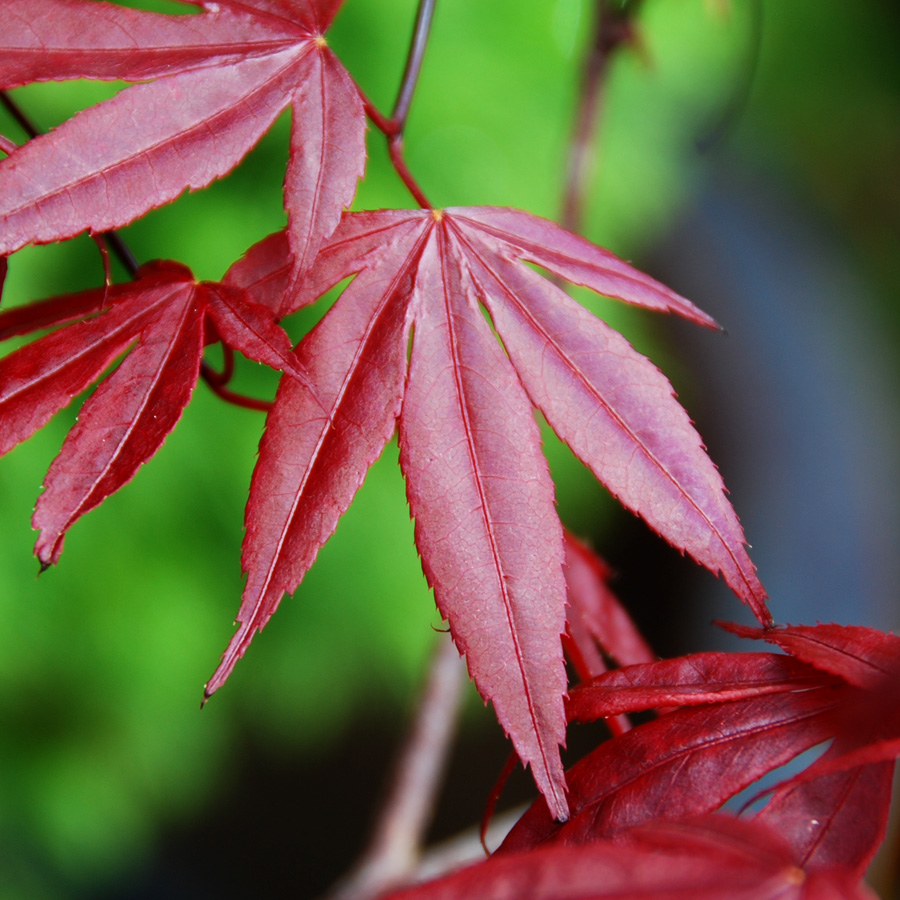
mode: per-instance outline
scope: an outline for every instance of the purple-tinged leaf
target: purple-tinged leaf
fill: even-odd
[[[563,279],[588,288],[600,294],[653,310],[676,313],[706,327],[717,328],[715,321],[692,303],[609,252],[549,221],[519,210],[491,207],[449,209],[444,211],[460,224],[480,234],[482,244],[493,247],[506,258],[520,258],[543,267]]]
[[[264,134],[287,103],[297,54],[289,50],[276,55],[250,59],[222,69],[196,70],[130,87],[103,104],[82,111],[50,133],[33,139],[0,163],[0,253],[9,253],[29,243],[44,243],[71,237],[86,229],[97,232],[118,228],[156,207],[172,201],[186,189],[202,188],[231,170]],[[145,124],[135,129],[136,120]]]
[[[440,609],[482,695],[493,702],[500,723],[511,736],[518,755],[529,766],[556,819],[565,819],[568,814],[558,747],[564,739],[561,699],[566,687],[560,640],[565,626],[562,533],[554,507],[553,490],[531,408],[513,370],[479,312],[464,265],[437,228],[423,255],[415,302],[415,328],[408,386],[400,422],[401,462],[423,567]]]
[[[347,327],[348,348],[324,326],[360,297],[406,296],[413,290],[414,340],[405,392],[395,329],[366,338],[360,358],[383,352],[398,360],[397,386],[386,393],[394,405],[403,396],[400,430],[401,459],[425,573],[484,699],[494,703],[499,719],[557,817],[565,817],[566,803],[558,749],[563,737],[565,676],[559,639],[566,623],[562,536],[530,403],[558,389],[568,391],[566,404],[544,403],[562,436],[578,445],[604,482],[612,481],[665,536],[715,570],[723,568],[731,585],[768,622],[764,593],[747,558],[742,533],[714,469],[661,374],[562,292],[538,288],[541,279],[516,258],[523,258],[640,305],[675,311],[708,325],[711,321],[670,291],[597,248],[525,213],[484,210],[348,212],[317,254],[315,265],[291,288],[277,314],[286,314],[311,302],[345,278],[357,276],[321,325],[297,349],[336,424],[332,430],[297,388],[282,386],[267,428],[248,509],[244,562],[249,578],[239,616],[241,624],[206,692],[216,690],[287,591],[295,588],[357,488],[373,455],[344,440],[336,384],[346,378],[363,332],[361,323]],[[356,427],[380,437],[386,426],[378,403],[372,417],[363,404],[355,414]],[[249,282],[271,265],[263,262],[277,238],[246,262]],[[328,347],[337,368],[317,376],[320,352],[306,347]],[[480,298],[488,304],[508,357],[479,309]],[[327,464],[324,448],[332,440],[345,447]],[[649,652],[623,637],[622,655]],[[613,424],[599,431],[590,419],[603,415]],[[367,301],[360,300],[360,323],[372,315]],[[601,404],[595,381],[605,379],[607,391]],[[347,402],[358,403],[356,386],[346,389]],[[338,490],[324,488],[326,470]],[[642,458],[630,472],[628,454]],[[566,331],[585,327],[584,340]]]
[[[0,87],[48,78],[86,77],[142,81],[105,102],[75,115],[52,133],[35,138],[0,162],[0,255],[27,245],[69,238],[87,229],[96,232],[117,228],[189,190],[204,187],[236,166],[288,106],[295,114],[285,194],[296,266],[307,267],[351,200],[365,161],[363,104],[351,79],[326,45],[320,31],[337,9],[338,3],[234,2],[203,3],[203,13],[192,16],[159,15],[85,0],[10,0],[10,26],[0,34]]]
[[[469,244],[473,272],[495,324],[527,390],[554,430],[624,505],[640,515],[658,533],[712,571],[721,571],[726,581],[763,624],[771,621],[763,590],[745,548],[743,532],[724,491],[724,485],[683,408],[677,402],[669,382],[650,361],[632,349],[627,341],[554,285],[524,267]]]
[[[6,89],[33,82],[77,78],[143,80],[203,66],[232,64],[247,56],[276,52],[307,36],[285,19],[249,15],[239,4],[221,0],[213,10],[197,16],[164,15],[105,3],[76,0],[4,0],[0,61],[0,88]]]

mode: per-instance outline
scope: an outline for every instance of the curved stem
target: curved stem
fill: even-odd
[[[631,43],[634,39],[633,18],[640,0],[623,5],[614,3],[610,0],[596,0],[594,32],[590,48],[583,64],[579,103],[572,135],[563,196],[561,223],[567,230],[579,232],[583,224],[585,197],[588,189],[595,157],[595,136],[600,115],[603,90],[611,59],[620,45]]]
[[[368,97],[358,88],[367,115],[375,127],[384,134],[387,140],[390,159],[398,175],[417,203],[424,209],[433,209],[432,205],[412,175],[402,155],[403,135],[420,73],[435,8],[437,0],[420,0],[406,65],[391,117],[387,117],[379,111]]]
[[[225,387],[221,380],[222,374],[215,371],[206,362],[202,360],[200,375],[214,393],[225,401],[237,406],[258,411],[268,412],[274,406],[272,402],[254,398],[234,392]]]
[[[390,157],[396,171],[403,182],[421,208],[426,209],[433,209],[432,205],[419,186],[408,169],[402,154],[402,145],[403,141],[401,133],[388,139],[388,148]]]
[[[207,364],[205,379],[209,384],[215,383],[221,387],[229,383],[234,373],[234,350],[222,341],[223,363],[223,369],[221,373],[216,371],[211,365]]]

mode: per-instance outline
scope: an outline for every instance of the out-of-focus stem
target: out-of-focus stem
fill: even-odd
[[[593,173],[596,154],[595,148],[596,134],[601,113],[602,99],[610,63],[620,45],[632,43],[634,39],[633,19],[641,0],[633,0],[624,4],[610,0],[596,0],[594,31],[590,47],[583,63],[579,99],[571,140],[563,194],[561,225],[571,231],[579,232],[583,226],[585,200]]]
[[[330,900],[366,900],[409,878],[418,862],[425,832],[432,816],[456,724],[462,686],[464,682],[462,665],[456,647],[449,638],[441,636],[438,640],[425,687],[421,695],[412,727],[396,759],[392,781],[374,826],[370,844],[351,873],[330,895]]]

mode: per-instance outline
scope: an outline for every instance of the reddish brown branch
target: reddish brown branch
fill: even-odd
[[[200,375],[214,393],[222,399],[234,405],[259,411],[268,412],[273,406],[272,402],[254,398],[231,391],[225,385],[230,378],[230,374],[223,382],[223,378],[227,371],[227,360],[225,373],[218,373],[206,362],[202,360]]]
[[[602,99],[611,60],[620,46],[633,43],[635,36],[633,19],[641,0],[633,0],[624,4],[610,0],[596,0],[594,32],[589,50],[583,62],[579,98],[571,140],[563,196],[561,223],[568,230],[578,232],[583,227],[584,205],[595,163],[595,138],[601,114]]]
[[[136,259],[130,249],[115,231],[109,231],[99,235],[113,254],[117,257],[132,279],[136,277],[139,266]],[[41,135],[41,131],[5,90],[0,90],[0,103],[9,113],[31,140]],[[0,149],[9,154],[17,147],[12,141],[3,140],[11,147],[0,144]]]
[[[384,116],[360,90],[366,113],[375,127],[386,136],[391,161],[398,175],[421,208],[429,209],[433,207],[409,170],[403,157],[403,135],[420,73],[435,8],[436,0],[420,0],[418,11],[403,76],[391,117]]]
[[[415,720],[396,760],[392,782],[375,824],[370,844],[350,875],[331,893],[331,900],[364,900],[408,879],[414,871],[420,853],[425,831],[431,819],[456,723],[463,680],[463,670],[456,647],[450,638],[438,639],[425,687],[419,702]]]

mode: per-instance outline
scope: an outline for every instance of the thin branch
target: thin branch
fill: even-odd
[[[404,184],[421,208],[432,209],[432,205],[410,172],[403,157],[403,136],[424,57],[436,4],[436,0],[420,0],[417,15],[405,68],[392,115],[389,119],[379,111],[368,97],[359,89],[359,93],[367,115],[375,127],[385,135],[392,164]]]
[[[0,90],[0,103],[9,113],[30,139],[39,136],[40,132],[15,101],[11,98],[6,90]]]
[[[139,266],[137,261],[130,249],[115,231],[108,231],[100,234],[110,251],[117,257],[132,279],[136,277]],[[31,140],[43,134],[40,130],[13,99],[6,90],[0,90],[0,103],[9,113]],[[7,153],[12,152],[5,149]]]
[[[419,858],[425,831],[431,819],[455,727],[463,683],[463,670],[456,647],[449,638],[440,638],[437,643],[425,687],[419,702],[415,720],[396,760],[392,782],[375,824],[370,844],[349,876],[337,886],[329,900],[366,900],[408,879],[414,871]]]
[[[136,278],[139,267],[137,260],[128,246],[117,232],[113,231],[103,232],[100,236],[102,237],[110,251],[114,254],[132,279]]]
[[[435,8],[436,0],[420,0],[409,53],[397,98],[391,118],[396,125],[400,134],[404,129],[420,73]]]
[[[0,152],[3,152],[7,156],[14,152],[18,148],[17,144],[8,138],[1,134],[0,135]]]
[[[597,0],[595,14],[594,32],[589,50],[583,62],[579,102],[572,135],[563,196],[561,223],[567,230],[578,232],[583,227],[584,205],[595,163],[595,138],[601,113],[602,97],[611,60],[619,47],[633,43],[635,37],[633,18],[641,0],[634,0],[623,5],[612,0]]]
[[[707,153],[720,143],[734,128],[747,108],[759,65],[762,47],[764,10],[762,0],[754,0],[750,5],[750,32],[747,46],[745,51],[747,55],[725,107],[718,115],[704,135],[696,141],[696,148],[699,153]]]
[[[390,157],[396,171],[403,182],[421,208],[426,209],[433,209],[432,205],[413,177],[406,164],[402,154],[402,135],[398,134],[388,139],[388,148]]]

